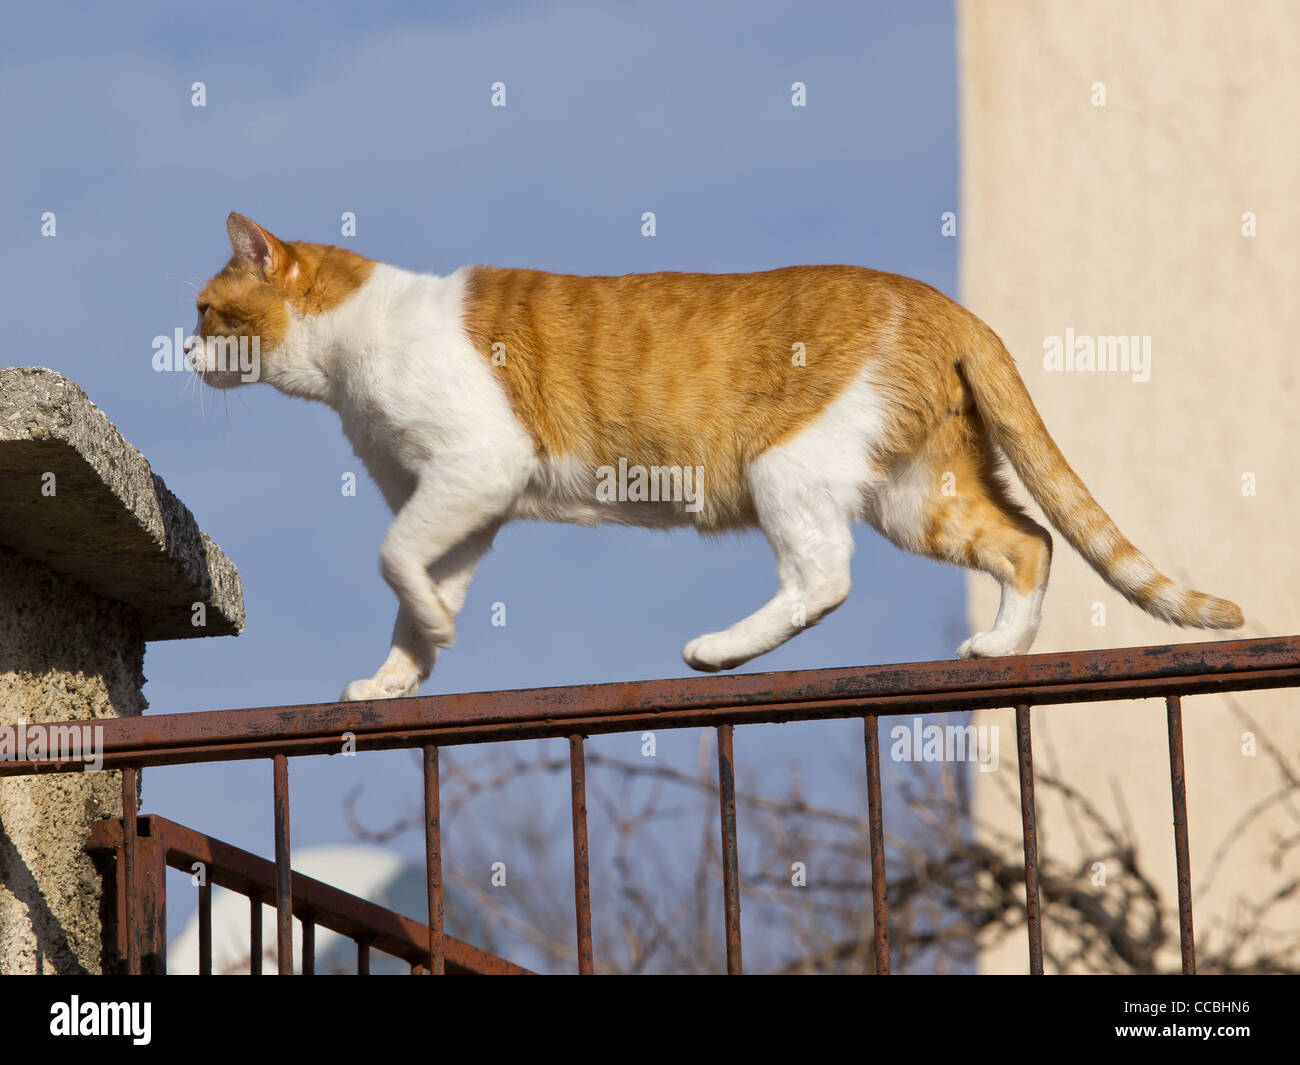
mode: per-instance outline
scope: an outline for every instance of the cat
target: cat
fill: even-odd
[[[347,684],[342,700],[369,700],[414,694],[450,643],[473,573],[503,523],[515,519],[669,527],[693,525],[705,533],[758,526],[776,553],[780,589],[770,602],[728,629],[691,639],[682,655],[694,670],[731,669],[776,648],[838,607],[849,593],[853,521],[863,518],[900,548],[991,573],[1002,585],[994,626],[960,644],[960,658],[1024,654],[1036,636],[1052,553],[1052,536],[1011,500],[999,468],[1005,457],[1057,531],[1125,598],[1156,617],[1184,626],[1231,630],[1244,622],[1236,604],[1175,585],[1127,540],[1075,474],[1049,435],[1006,349],[992,330],[962,306],[922,282],[854,266],[803,266],[733,275],[667,273],[590,278],[474,265],[442,277],[410,272],[337,247],[281,240],[246,218],[232,213],[226,223],[233,257],[197,294],[198,328],[185,347],[190,366],[212,387],[229,388],[255,377],[290,395],[329,403],[395,516],[379,550],[381,573],[400,601],[389,654],[374,676]],[[257,372],[223,363],[221,345],[252,340]]]

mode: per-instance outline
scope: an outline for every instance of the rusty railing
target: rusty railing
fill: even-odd
[[[569,740],[578,968],[584,973],[594,972],[586,814],[585,736],[659,728],[714,727],[717,739],[727,972],[742,971],[740,893],[732,733],[737,724],[863,718],[876,971],[889,972],[887,886],[879,760],[879,717],[997,708],[1015,708],[1023,835],[1030,972],[1043,972],[1030,711],[1045,705],[1162,697],[1166,701],[1182,969],[1196,972],[1180,699],[1185,695],[1300,686],[1300,636],[1285,637],[950,662],[921,663],[430,696],[368,703],[318,704],[150,716],[103,721],[104,768],[122,769],[125,816],[116,828],[100,824],[91,846],[118,850],[128,896],[138,890],[137,864],[215,854],[214,842],[156,817],[136,817],[137,773],[146,766],[261,758],[273,760],[275,863],[228,848],[224,885],[251,896],[276,899],[278,971],[292,973],[292,916],[375,942],[377,922],[390,930],[386,949],[437,975],[449,971],[517,971],[515,967],[444,936],[438,753],[441,747],[496,741],[556,737]],[[356,751],[423,748],[429,923],[397,925],[377,913],[355,921],[357,900],[290,871],[288,757],[338,753],[342,734],[351,733]],[[129,897],[120,909],[129,972],[142,972],[139,908]],[[0,762],[0,776],[83,769],[81,762]]]
[[[114,945],[119,958],[129,961],[130,971],[151,974],[166,973],[166,868],[193,875],[196,864],[203,868],[198,888],[199,974],[212,974],[211,888],[216,885],[246,897],[249,902],[249,974],[261,975],[263,962],[262,908],[275,900],[279,871],[275,863],[156,815],[137,816],[132,877],[126,873],[126,818],[101,820],[93,825],[86,849],[98,859],[113,859],[103,874],[113,889]],[[357,974],[369,975],[372,949],[405,960],[415,974],[426,970],[429,960],[429,926],[295,871],[290,878],[291,910],[301,923],[301,973],[312,976],[316,969],[315,928],[327,928],[355,942]],[[466,975],[505,975],[526,973],[524,968],[451,937],[444,937],[445,972]],[[135,919],[126,917],[130,905]]]

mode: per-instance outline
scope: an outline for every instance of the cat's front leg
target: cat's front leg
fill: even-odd
[[[356,701],[399,697],[413,695],[431,672],[440,646],[417,622],[415,616],[398,593],[400,603],[388,657],[373,677],[352,681],[341,694],[341,701]],[[478,563],[489,548],[502,522],[494,518],[487,525],[464,538],[459,544],[425,571],[441,606],[452,621],[462,607]]]
[[[427,647],[418,637],[409,612],[399,606],[388,657],[374,676],[348,683],[341,696],[341,701],[356,701],[391,698],[414,695],[423,681],[429,676],[436,658],[436,648]]]

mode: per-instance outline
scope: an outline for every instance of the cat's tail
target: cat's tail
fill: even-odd
[[[1134,604],[1156,617],[1183,626],[1231,630],[1244,624],[1240,608],[1230,601],[1182,588],[1162,573],[1125,537],[1074,472],[1048,432],[1006,348],[993,331],[977,320],[978,326],[960,361],[961,371],[985,425],[1049,520],[1109,585]]]

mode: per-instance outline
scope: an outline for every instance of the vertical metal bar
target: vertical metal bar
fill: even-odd
[[[571,778],[572,823],[577,945],[579,974],[594,974],[594,955],[591,920],[588,842],[585,779],[585,754],[583,736],[576,735],[569,737]]]
[[[277,939],[278,971],[280,975],[293,975],[292,935],[292,904],[290,858],[289,794],[288,787],[287,756],[277,753],[273,758],[274,796],[274,826],[276,873]]]
[[[302,940],[302,960],[301,969],[302,975],[315,975],[315,924],[314,919],[305,915],[301,920]]]
[[[1176,854],[1180,941],[1183,973],[1193,976],[1196,972],[1190,869],[1189,843],[1181,707],[1181,697],[1174,695],[1166,697],[1174,833]]]
[[[734,775],[733,725],[717,725],[719,781],[727,963],[728,975],[737,975],[743,973],[742,956],[735,789]]]
[[[1031,732],[1030,705],[1020,704],[1016,708],[1017,746],[1019,770],[1019,780],[1025,861],[1026,905],[1030,968],[1031,975],[1043,975],[1038,859]]]
[[[256,895],[249,898],[250,906],[250,975],[261,975],[263,960],[263,901],[260,895]]]
[[[879,759],[878,717],[872,715],[864,718],[865,751],[869,816],[869,836],[871,867],[872,900],[874,923],[875,972],[880,975],[890,974],[887,888]]]
[[[205,876],[198,889],[199,949],[199,975],[212,975],[211,885]]]
[[[370,975],[370,946],[368,941],[364,939],[360,939],[356,941],[357,953],[357,975]]]
[[[429,972],[435,975],[444,975],[444,907],[441,860],[439,752],[437,746],[429,745],[424,748],[424,764],[427,890],[429,939]]]
[[[142,975],[166,975],[166,930],[166,847],[153,833],[153,826],[149,818],[139,816],[136,859],[139,885],[139,930],[141,969]]]
[[[126,915],[127,899],[125,845],[125,817],[123,826],[124,830],[113,851],[113,892],[112,907],[114,915],[114,947],[116,954],[114,971],[128,972],[128,923]]]
[[[127,949],[127,968],[130,975],[141,975],[141,957],[139,927],[139,888],[137,880],[137,834],[138,770],[135,766],[122,769],[125,910]]]

